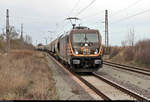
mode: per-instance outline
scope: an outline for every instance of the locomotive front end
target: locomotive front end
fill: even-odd
[[[76,71],[77,72],[92,72],[96,71],[100,68],[101,68],[103,63],[102,56],[102,44],[101,35],[100,35],[98,30],[92,30],[86,29],[86,30],[81,29],[79,30],[73,30],[71,35],[70,38],[70,44],[72,55],[70,61],[70,63],[72,67],[72,69]]]

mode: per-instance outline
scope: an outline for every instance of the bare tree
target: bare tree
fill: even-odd
[[[18,39],[18,35],[19,35],[16,31],[14,26],[11,26],[10,29],[10,35],[9,33],[10,39],[16,40],[14,39]]]
[[[32,44],[32,37],[28,35],[26,35],[24,39],[24,42],[28,44]]]
[[[126,47],[127,45],[127,41],[125,40],[126,41],[122,41],[121,43],[123,47]]]
[[[134,46],[135,35],[134,28],[132,29],[130,29],[128,33],[127,39],[129,46]]]
[[[11,41],[13,39],[14,40],[18,39],[18,35],[19,35],[16,30],[14,26],[10,26],[9,31],[9,37]],[[5,40],[6,36],[6,32],[5,34],[4,29],[2,29],[2,33],[3,32],[1,36],[0,34],[1,38],[2,36]]]

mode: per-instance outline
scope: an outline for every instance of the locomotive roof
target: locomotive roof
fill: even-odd
[[[71,35],[69,34],[77,32],[78,34],[78,32],[87,33],[93,33],[98,32],[99,34],[99,30],[94,29],[90,29],[86,27],[83,29],[73,29],[67,32],[66,32],[59,37],[57,38],[61,38],[67,35]]]
[[[98,32],[98,30],[94,29],[72,29],[71,33],[72,32],[85,32],[86,34],[86,32],[90,33],[91,31],[91,33],[96,32]]]

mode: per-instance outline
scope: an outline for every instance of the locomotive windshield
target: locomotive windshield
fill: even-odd
[[[94,43],[99,41],[98,38],[98,34],[94,33],[90,33],[84,34],[85,33],[82,33],[78,34],[73,34],[73,41],[77,43],[84,42],[82,43],[87,42],[94,42]]]

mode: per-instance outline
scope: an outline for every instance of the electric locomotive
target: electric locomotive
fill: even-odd
[[[62,60],[60,61],[70,66],[68,67],[75,72],[93,72],[97,71],[101,68],[102,68],[103,63],[102,54],[102,38],[98,30],[92,29],[90,29],[86,27],[79,26],[74,28],[68,32],[62,35],[51,43],[50,44],[49,43],[50,51],[57,59]]]

